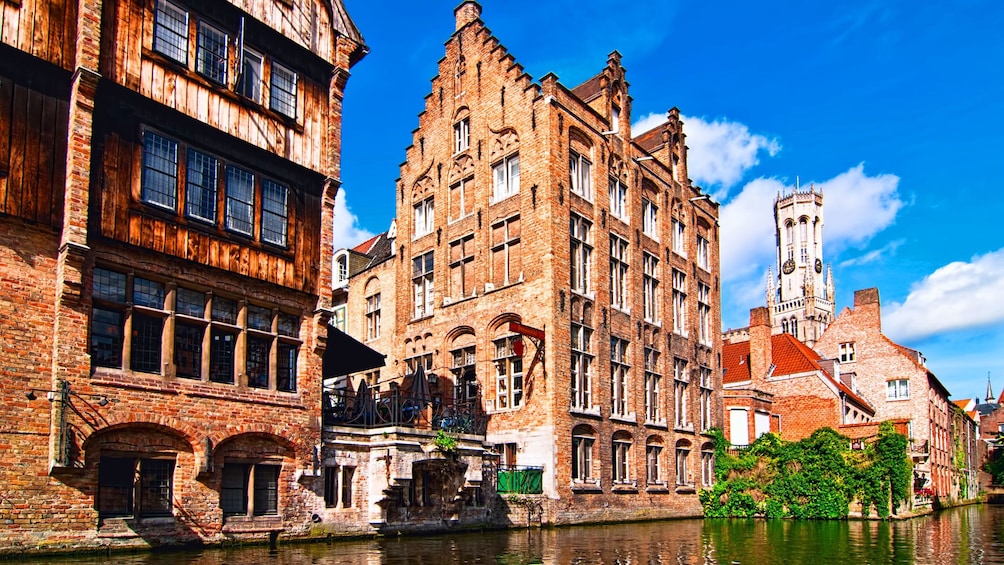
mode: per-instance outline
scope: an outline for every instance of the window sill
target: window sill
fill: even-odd
[[[599,406],[594,406],[588,409],[573,406],[569,409],[569,413],[574,415],[585,416],[593,417],[598,418],[602,417],[601,410]]]
[[[887,402],[898,402],[909,401],[910,399],[911,398],[907,397],[887,398],[886,399]]]
[[[597,479],[596,482],[589,483],[587,482],[574,482],[571,486],[572,492],[585,494],[602,493],[602,488]]]
[[[418,317],[413,318],[408,322],[411,323],[415,323],[430,319],[433,317],[433,314],[429,314]]]
[[[634,424],[637,424],[637,415],[633,413],[629,413],[625,415],[615,414],[611,414],[609,418],[612,421]]]
[[[490,206],[501,203],[518,195],[519,191],[517,190],[509,194],[501,195],[493,195],[489,202]]]
[[[450,297],[444,297],[442,306],[445,308],[449,306],[465,302],[473,299],[477,297],[476,290],[472,295],[460,297],[455,299]]]
[[[632,494],[637,493],[639,489],[638,489],[636,484],[632,482],[633,483],[618,483],[613,485],[611,492],[615,494]]]
[[[673,431],[681,433],[687,433],[694,434],[695,432],[693,424],[687,424],[689,425],[680,426],[674,425]]]
[[[682,485],[676,485],[675,492],[678,494],[696,494],[697,490],[694,484],[684,484]]]
[[[518,280],[514,281],[509,281],[497,286],[493,283],[485,283],[484,290],[484,294],[488,294],[506,289],[507,288],[522,284],[524,282],[523,273],[521,272]]]
[[[645,490],[646,493],[659,494],[667,494],[671,492],[667,485],[660,483],[650,483]]]
[[[647,420],[644,422],[644,426],[657,428],[668,430],[668,421],[664,420]]]
[[[580,290],[572,288],[574,289],[570,289],[570,293],[574,295],[591,301],[595,301],[595,292],[584,292]]]
[[[656,319],[649,318],[645,317],[643,321],[647,324],[648,324],[655,327],[660,328],[662,327],[661,321]]]
[[[630,316],[631,314],[631,307],[625,307],[612,304],[610,307],[612,311],[624,314]]]

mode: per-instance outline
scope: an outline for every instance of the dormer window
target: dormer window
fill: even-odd
[[[346,253],[341,253],[335,257],[334,282],[334,288],[340,288],[346,286],[348,283],[348,257]]]

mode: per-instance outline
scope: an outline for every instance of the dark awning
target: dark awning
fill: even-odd
[[[385,365],[385,355],[374,350],[333,326],[328,325],[328,338],[323,358],[322,373],[322,378],[330,378],[380,367]]]

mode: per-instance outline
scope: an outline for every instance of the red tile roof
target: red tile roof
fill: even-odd
[[[384,234],[378,234],[358,245],[351,250],[363,254],[369,254],[373,246],[380,238]]]
[[[847,396],[862,406],[871,408],[870,404],[847,386],[835,378],[820,365],[821,356],[789,334],[782,334],[771,335],[771,361],[775,366],[772,376],[782,376],[813,372],[817,372]],[[742,382],[750,380],[749,358],[750,354],[750,341],[736,343],[724,343],[722,351],[722,360],[725,373],[723,380],[725,384]]]

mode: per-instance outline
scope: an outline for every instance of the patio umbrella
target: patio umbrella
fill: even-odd
[[[432,402],[432,398],[429,381],[423,366],[420,364],[412,376],[410,395],[414,401],[424,407]]]
[[[355,414],[357,420],[362,420],[367,423],[371,423],[375,416],[375,403],[371,389],[365,380],[362,380],[356,393],[356,399]]]

